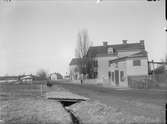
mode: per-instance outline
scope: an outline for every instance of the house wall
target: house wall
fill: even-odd
[[[21,80],[24,82],[28,82],[33,80],[30,78],[26,79]]]
[[[109,79],[108,81],[108,72],[110,71],[109,62],[111,60],[115,59],[119,57],[127,56],[132,54],[140,52],[139,50],[134,50],[136,51],[118,51],[118,56],[112,56],[98,57],[94,59],[98,60],[98,78],[99,82],[108,83]],[[123,66],[120,62],[120,67],[121,67]],[[124,85],[126,84],[122,84],[120,85]]]
[[[123,62],[118,62],[117,67],[115,63],[111,64],[110,67],[109,71],[111,72],[111,79],[109,81],[112,87],[113,86],[117,86],[116,84],[115,81],[115,70],[118,70],[119,72],[119,85],[118,86],[123,87],[128,87],[127,71],[126,65],[126,61],[121,61]],[[121,73],[120,75],[121,71],[125,72],[124,73],[124,80],[121,80]],[[114,72],[114,81],[112,81],[112,72]]]
[[[76,72],[76,69],[79,67],[76,65],[70,65],[70,78],[71,80],[75,80],[79,79],[79,72]]]
[[[127,64],[126,62],[127,66],[127,75],[130,76],[137,76],[148,75],[148,62],[147,58],[135,58],[127,60]],[[141,66],[133,66],[133,60],[141,60]]]
[[[106,57],[100,57],[96,58],[98,62],[98,76],[97,77],[99,82],[101,82],[105,83],[108,79],[109,64],[109,61],[114,59],[118,57],[112,56],[108,56]]]

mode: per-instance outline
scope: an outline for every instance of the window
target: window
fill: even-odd
[[[114,83],[114,72],[112,72],[112,80]]]
[[[108,54],[113,54],[113,52],[114,52],[112,47],[109,47],[108,50]]]
[[[108,76],[110,80],[111,78],[111,72],[108,72]]]
[[[139,60],[133,60],[133,66],[141,66],[141,61]]]
[[[124,71],[120,71],[120,77],[121,81],[124,81],[125,80],[124,75]]]
[[[94,66],[97,67],[98,67],[98,61],[96,59],[94,62]]]
[[[98,73],[96,72],[94,72],[94,78],[97,78]]]

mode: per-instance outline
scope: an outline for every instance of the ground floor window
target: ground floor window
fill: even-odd
[[[94,72],[94,78],[97,78],[98,72]]]
[[[112,72],[112,80],[114,83],[114,72]]]
[[[111,79],[111,72],[109,70],[108,75],[109,79]]]
[[[133,60],[133,66],[141,66],[141,61],[139,60]]]
[[[124,81],[124,71],[120,71],[120,77],[121,81]]]

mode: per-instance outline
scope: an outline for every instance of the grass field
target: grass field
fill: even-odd
[[[2,120],[5,120],[5,124],[54,124],[71,124],[71,119],[70,115],[66,111],[60,103],[52,100],[48,100],[45,98],[43,96],[46,91],[46,87],[44,85],[43,88],[43,93],[41,93],[41,84],[4,84],[0,85],[0,124],[2,123]],[[62,88],[58,88],[54,90],[63,90]]]
[[[15,119],[14,121],[15,122],[15,120],[19,120],[19,123],[16,121],[16,123],[5,123],[6,124],[52,124],[51,122],[56,122],[54,121],[58,122],[53,124],[70,124],[72,124],[71,119],[69,113],[66,112],[62,106],[62,105],[52,100],[48,100],[43,97],[43,96],[46,92],[53,91],[66,91],[68,90],[58,86],[58,88],[56,85],[50,88],[47,88],[43,86],[43,91],[41,94],[41,85],[42,84],[39,83],[35,84],[1,84],[0,87],[0,121],[4,118],[8,120]],[[156,121],[158,122],[159,120],[152,118],[148,118],[144,116],[134,116],[134,118],[128,115],[125,116],[120,110],[117,111],[113,108],[100,103],[98,104],[95,102],[84,102],[86,103],[77,104],[72,106],[70,110],[74,111],[74,114],[76,114],[76,116],[81,116],[78,118],[82,119],[83,124],[88,124],[88,119],[90,123],[90,124],[94,123],[90,120],[94,119],[96,120],[100,118],[99,122],[104,122],[103,120],[104,118],[106,123],[107,121],[106,119],[118,121],[118,122],[123,120],[125,122],[129,121],[131,118],[131,121],[136,120],[140,122],[144,120],[147,122],[152,121],[152,122]],[[32,119],[36,123],[30,123]],[[2,113],[3,108],[5,108],[5,112],[3,111]],[[102,116],[100,113],[98,112],[102,112]],[[110,117],[112,114],[112,118]],[[135,123],[138,124],[140,123]]]

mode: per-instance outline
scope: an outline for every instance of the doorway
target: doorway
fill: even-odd
[[[117,87],[119,84],[119,70],[115,70],[115,81]]]

